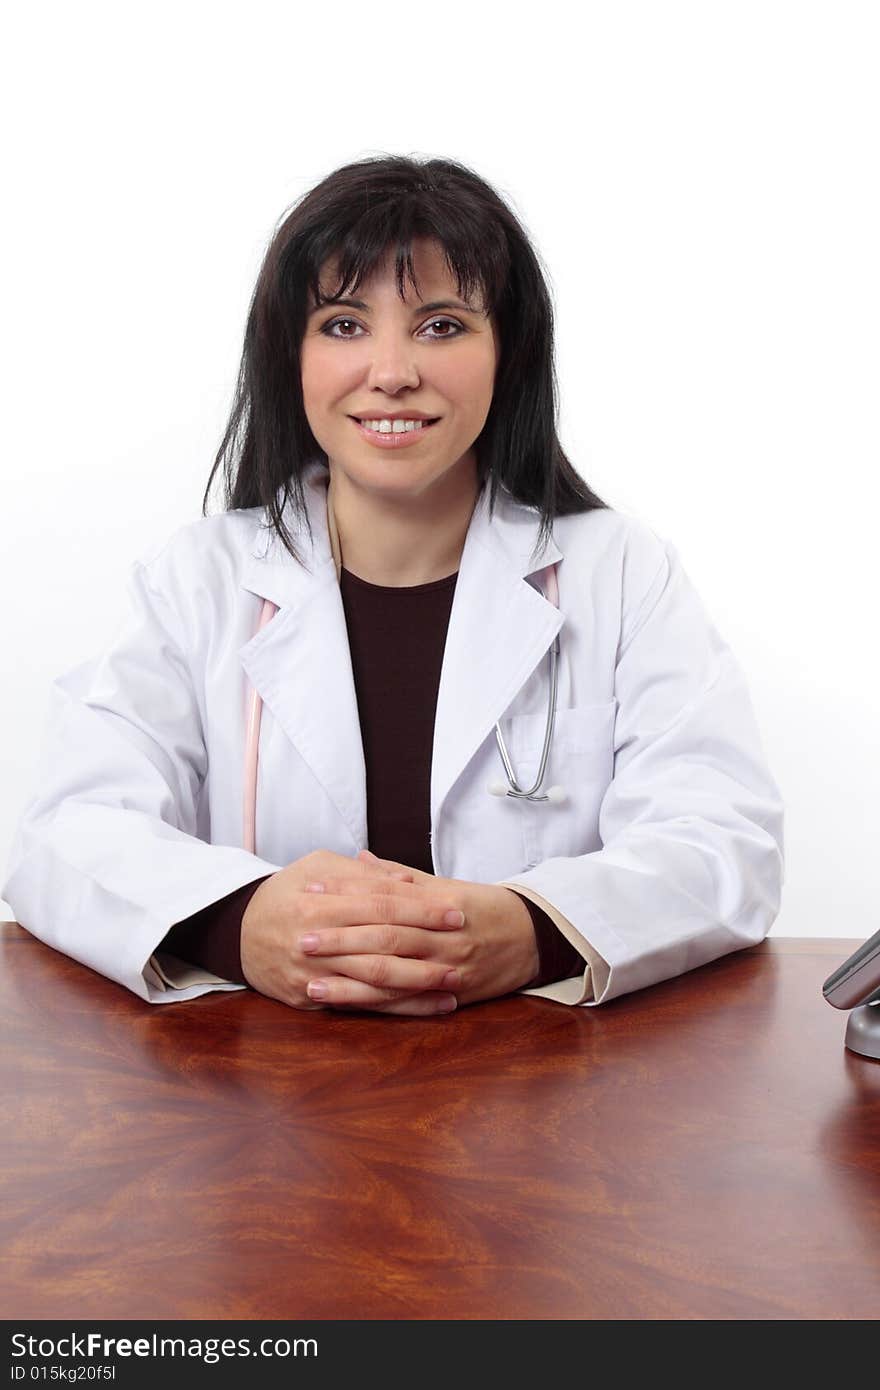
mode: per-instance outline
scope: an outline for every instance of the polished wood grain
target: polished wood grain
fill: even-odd
[[[823,1002],[821,982],[859,942],[770,942],[594,1009],[513,995],[430,1020],[292,1010],[248,991],[153,1007],[10,925],[0,931],[4,1094],[2,1189],[3,1280],[0,1307],[5,1318],[800,1319],[875,1318],[880,1307],[880,1064],[844,1051],[845,1016]]]

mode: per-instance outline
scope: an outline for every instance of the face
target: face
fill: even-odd
[[[439,244],[423,239],[413,241],[413,265],[420,293],[417,297],[408,277],[404,280],[405,301],[398,296],[392,253],[369,281],[364,281],[351,300],[324,305],[308,316],[301,351],[302,385],[306,415],[313,434],[328,457],[331,473],[342,472],[353,486],[390,497],[424,498],[427,493],[476,485],[476,459],[473,447],[490,410],[499,351],[495,328],[479,300],[465,307]],[[371,443],[353,418],[410,411],[423,412],[438,422],[405,437],[402,448]],[[336,289],[335,262],[329,261],[320,276],[322,294]],[[445,307],[427,307],[439,300]]]

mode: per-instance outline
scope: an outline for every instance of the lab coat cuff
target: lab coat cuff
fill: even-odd
[[[183,961],[161,947],[161,943],[174,923],[192,916],[206,906],[251,883],[279,871],[283,866],[274,865],[255,856],[247,855],[251,872],[242,875],[241,868],[231,873],[226,882],[215,876],[212,888],[204,884],[179,901],[178,906],[169,906],[165,911],[173,920],[164,924],[150,953],[141,966],[142,989],[136,991],[152,1003],[182,1002],[214,990],[247,990],[247,985],[226,980],[200,966]],[[244,853],[236,851],[236,860]]]
[[[156,978],[156,987],[162,989],[180,989],[199,984],[213,986],[232,983],[200,967],[189,964],[166,952],[155,952],[145,968],[144,974],[146,979],[148,970],[152,970]]]
[[[583,974],[549,984],[521,990],[520,993],[548,998],[558,1002],[574,1005],[599,1002],[597,996],[604,992],[609,973],[609,966],[590,943],[576,930],[568,919],[543,896],[530,887],[515,881],[504,881],[495,885],[508,888],[527,898],[543,910],[574,949],[585,958],[585,968]]]

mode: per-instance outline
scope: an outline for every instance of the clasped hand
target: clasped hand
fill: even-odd
[[[361,851],[355,860],[323,849],[304,856],[268,878],[255,892],[242,919],[241,956],[243,973],[253,988],[298,1009],[351,1008],[398,1014],[427,1015],[453,1011],[454,1007],[518,990],[537,974],[539,961],[530,912],[513,890],[462,880],[441,878]],[[459,925],[445,918],[448,912],[464,916]]]

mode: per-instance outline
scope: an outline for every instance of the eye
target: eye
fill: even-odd
[[[467,330],[455,320],[443,318],[434,318],[426,323],[424,327],[432,327],[439,324],[455,329],[455,333],[443,333],[438,336],[434,334],[430,335],[434,340],[438,341],[459,336]],[[345,339],[350,339],[353,335],[347,333],[339,334],[330,331],[340,324],[348,324],[357,327],[361,326],[357,321],[349,317],[338,317],[322,325],[320,332],[329,337]]]

